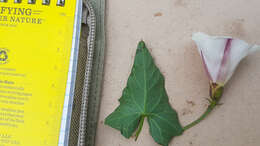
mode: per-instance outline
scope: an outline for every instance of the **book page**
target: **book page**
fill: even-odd
[[[73,29],[76,1],[66,1],[65,6],[56,6],[56,1],[51,1],[50,5],[42,5],[40,0],[30,6],[26,1],[16,4],[10,1],[6,3],[0,3],[0,94],[0,146],[51,146],[58,145],[59,133],[67,79],[68,77],[69,64],[71,52]]]

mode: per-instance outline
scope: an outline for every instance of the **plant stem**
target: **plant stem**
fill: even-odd
[[[139,125],[138,129],[136,133],[136,135],[135,142],[137,140],[140,133],[142,129],[145,117],[147,116],[143,115],[142,115]]]
[[[215,106],[216,108],[217,102],[213,100],[213,101],[210,102],[210,104],[205,112],[196,120],[186,126],[185,125],[183,129],[184,131],[196,125],[202,121],[202,120],[206,118],[209,113],[214,109]]]

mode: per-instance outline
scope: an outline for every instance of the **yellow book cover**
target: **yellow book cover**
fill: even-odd
[[[64,130],[66,130],[66,121],[62,127],[62,113],[65,112],[64,119],[69,110],[64,110],[64,99],[69,92],[66,89],[70,83],[69,72],[73,60],[72,49],[75,44],[75,27],[77,22],[76,17],[78,2],[77,0],[62,1],[64,0],[22,1],[18,0],[14,1],[10,1],[0,0],[0,146],[56,146],[64,144]],[[66,105],[69,100],[67,99]]]

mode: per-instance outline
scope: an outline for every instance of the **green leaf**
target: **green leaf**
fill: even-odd
[[[142,128],[143,122],[145,117],[147,117],[150,129],[150,133],[156,142],[162,145],[167,146],[172,137],[177,136],[182,134],[183,130],[182,126],[180,125],[176,111],[170,106],[165,88],[164,78],[154,63],[153,59],[151,55],[146,47],[144,42],[142,40],[138,45],[135,58],[134,64],[130,75],[128,79],[127,85],[124,89],[121,97],[119,100],[120,104],[113,113],[110,114],[105,120],[105,124],[110,126],[116,129],[120,130],[122,135],[127,138],[131,137],[138,127],[136,136],[138,136]]]

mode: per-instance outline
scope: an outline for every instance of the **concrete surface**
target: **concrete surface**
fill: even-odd
[[[159,67],[166,79],[166,86],[170,101],[173,107],[178,111],[182,125],[186,125],[199,116],[206,108],[207,104],[206,97],[208,97],[208,80],[204,71],[203,66],[194,44],[191,39],[191,33],[201,31],[213,35],[229,35],[243,39],[250,43],[255,43],[260,44],[260,0],[146,0],[107,0],[106,32],[107,42],[104,79],[101,108],[97,133],[96,146],[158,146],[150,136],[147,121],[145,124],[137,142],[133,138],[127,139],[121,136],[120,132],[105,125],[104,120],[119,104],[118,100],[127,81],[133,62],[137,43],[141,38],[145,41],[154,58],[157,65]],[[182,136],[176,137],[171,141],[170,146],[260,146],[260,64],[260,52],[249,56],[242,61],[234,75],[225,88],[225,92],[221,101],[223,105],[216,108],[212,114],[200,124],[193,128],[185,132]]]

